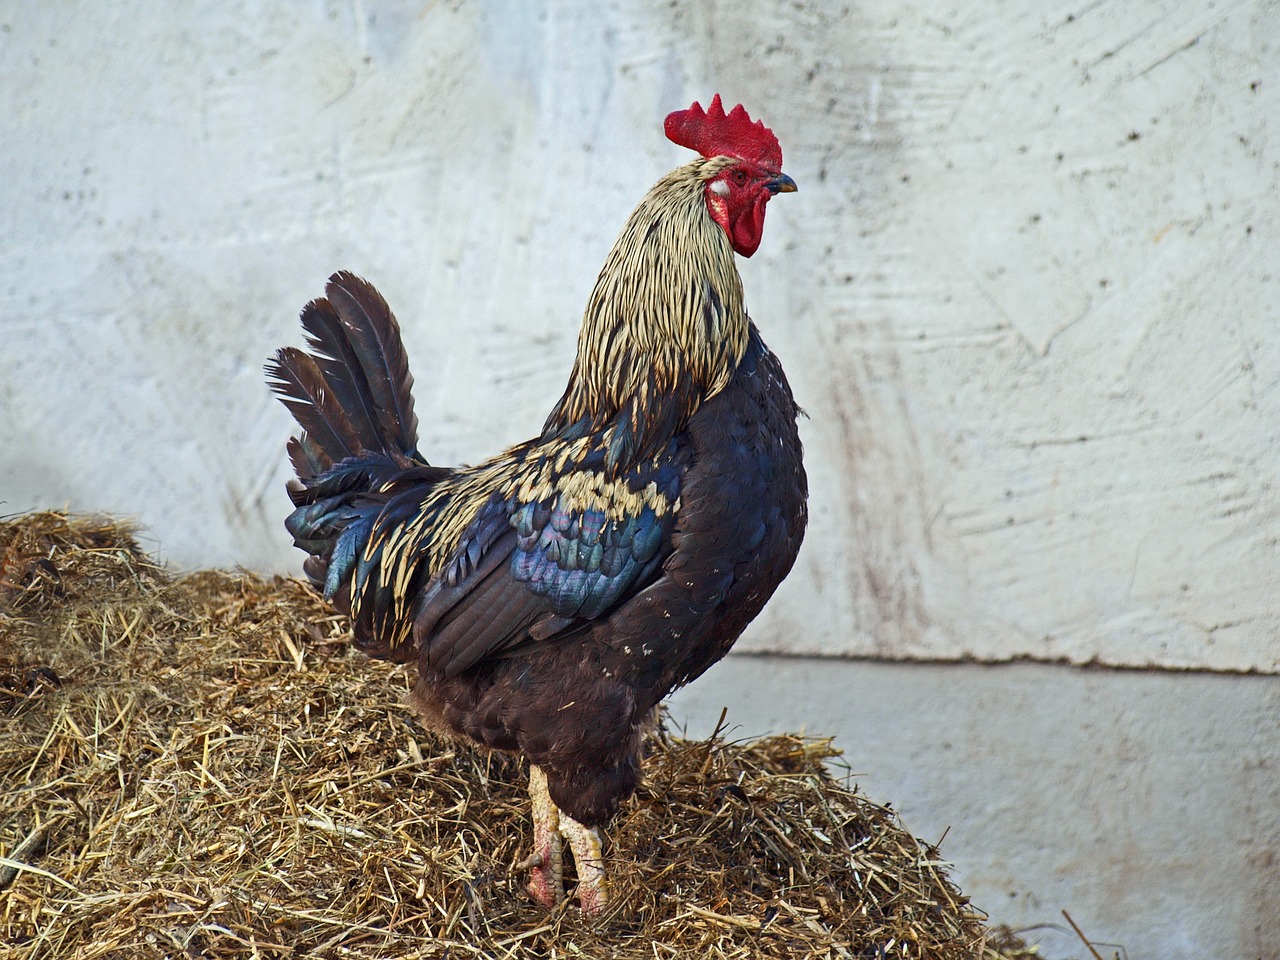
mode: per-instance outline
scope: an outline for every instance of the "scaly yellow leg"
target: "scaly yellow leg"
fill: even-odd
[[[584,914],[591,915],[598,914],[608,901],[608,895],[601,836],[598,829],[588,827],[562,813],[560,817],[560,832],[568,841],[572,851],[579,879],[577,895]]]
[[[560,830],[560,812],[550,797],[545,773],[535,765],[530,766],[530,790],[534,831],[534,847],[531,855],[517,865],[517,869],[532,868],[532,873],[528,889],[531,895],[546,908],[552,909],[564,900],[562,840]]]
[[[528,889],[531,895],[550,910],[565,900],[563,877],[563,850],[562,837],[568,841],[573,854],[579,879],[577,893],[583,913],[590,915],[598,914],[608,900],[601,835],[598,829],[587,827],[561,812],[551,799],[544,770],[535,765],[530,766],[530,790],[534,831],[533,852],[517,865],[517,869],[532,869]]]

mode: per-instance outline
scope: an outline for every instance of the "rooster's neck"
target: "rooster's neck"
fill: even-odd
[[[545,424],[544,436],[569,436],[586,432],[606,433],[610,471],[618,471],[661,452],[703,402],[720,392],[729,383],[747,347],[749,323],[743,301],[743,290],[728,237],[706,209],[705,185],[725,159],[697,159],[662,179],[632,213],[602,268],[584,314],[574,367],[566,390]]]

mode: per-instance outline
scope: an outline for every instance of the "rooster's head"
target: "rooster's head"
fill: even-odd
[[[797,189],[794,180],[781,172],[782,154],[777,138],[761,121],[752,121],[741,104],[726,114],[717,93],[706,111],[696,100],[690,108],[670,114],[665,121],[665,133],[673,142],[697,151],[707,158],[725,160],[708,168],[710,176],[706,183],[705,197],[709,214],[725,231],[734,250],[746,258],[755,253],[761,241],[767,203],[776,193],[793,192]]]

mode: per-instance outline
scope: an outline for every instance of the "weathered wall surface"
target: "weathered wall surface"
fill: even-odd
[[[941,843],[942,856],[953,863],[961,889],[996,919],[1022,929],[1050,960],[1090,957],[1061,914],[1066,909],[1108,960],[1192,960],[1209,957],[1273,960],[1280,956],[1280,768],[1280,685],[1270,678],[1064,668],[1037,664],[933,666],[794,658],[781,670],[775,657],[732,657],[672,699],[671,714],[694,735],[709,736],[726,707],[730,739],[802,727],[815,735],[836,733],[853,780],[872,798],[890,799],[914,834]]]
[[[1271,2],[896,3],[814,4],[336,3],[262,5],[241,0],[198,10],[151,2],[0,6],[0,211],[0,510],[65,506],[137,516],[157,550],[179,564],[299,570],[282,525],[289,417],[264,388],[260,364],[277,345],[301,340],[293,317],[333,269],[348,267],[373,279],[402,317],[416,375],[423,449],[439,462],[475,461],[536,431],[569,372],[580,308],[617,229],[646,188],[687,155],[661,138],[663,115],[717,89],[773,126],[801,192],[773,203],[762,252],[742,265],[751,309],[812,418],[803,425],[812,484],[813,526],[796,572],[742,643],[749,651],[933,660],[1030,658],[1174,668],[1279,672],[1280,340],[1277,336],[1280,20]],[[1045,783],[1011,778],[1008,820],[968,890],[1000,918],[994,862],[1004,860],[1025,890],[1056,891],[1052,877],[1091,875],[1069,832],[1027,853],[1033,816],[1078,817],[1074,775],[1127,795],[1130,757],[1098,752],[1085,737],[1062,747],[1044,723],[1044,756],[1068,755]],[[1244,836],[1263,836],[1250,860],[1261,894],[1233,913],[1189,906],[1182,941],[1170,933],[1144,956],[1195,956],[1188,943],[1256,944],[1277,874],[1273,810],[1236,793],[1240,837],[1193,831],[1172,870],[1243,856]],[[1277,729],[1257,710],[1181,761],[1210,780],[1221,755],[1271,757]],[[954,798],[905,780],[895,800],[959,831]],[[964,714],[995,751],[1025,720],[975,701]],[[1212,683],[1219,706],[1273,681],[1185,677],[1177,711]],[[1132,804],[1157,805],[1208,795],[1191,775],[1179,785],[1157,777]],[[812,717],[851,744],[865,719],[814,703]],[[900,747],[860,743],[858,769],[892,768]],[[928,689],[996,674],[917,667]],[[1089,688],[1125,715],[1125,679]],[[1115,931],[1139,960],[1152,926]],[[1108,894],[1079,882],[1070,891],[1106,907]],[[1031,674],[1048,700],[1062,671]],[[1135,867],[1115,882],[1159,882]],[[960,751],[957,778],[981,757]]]
[[[533,432],[567,376],[580,307],[618,226],[649,184],[686,155],[661,137],[662,115],[718,88],[774,126],[802,192],[773,205],[764,250],[744,268],[751,307],[806,405],[815,520],[799,571],[747,641],[753,650],[986,659],[1021,657],[1275,671],[1280,339],[1276,337],[1277,156],[1267,123],[1280,113],[1279,20],[1265,3],[981,5],[661,5],[649,9],[514,3],[228,5],[189,15],[165,7],[19,4],[4,16],[4,255],[0,270],[4,410],[0,489],[9,510],[52,504],[135,513],[178,563],[297,567],[280,525],[287,419],[263,388],[259,364],[275,344],[299,339],[291,316],[337,266],[369,274],[407,323],[424,421],[424,449],[441,462],[477,459]]]

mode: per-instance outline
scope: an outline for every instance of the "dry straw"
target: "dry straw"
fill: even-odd
[[[435,738],[422,730],[402,701],[410,680],[404,670],[368,660],[351,648],[344,624],[298,581],[210,571],[173,578],[147,558],[121,522],[44,513],[0,525],[0,958],[426,957],[993,958],[1029,955],[1017,938],[994,931],[949,881],[936,850],[905,833],[894,814],[830,776],[824,762],[837,755],[828,741],[782,736],[749,743],[691,742],[664,735],[653,740],[644,786],[607,831],[616,900],[601,920],[586,922],[572,904],[549,915],[526,898],[517,864],[531,845],[522,763]]]

